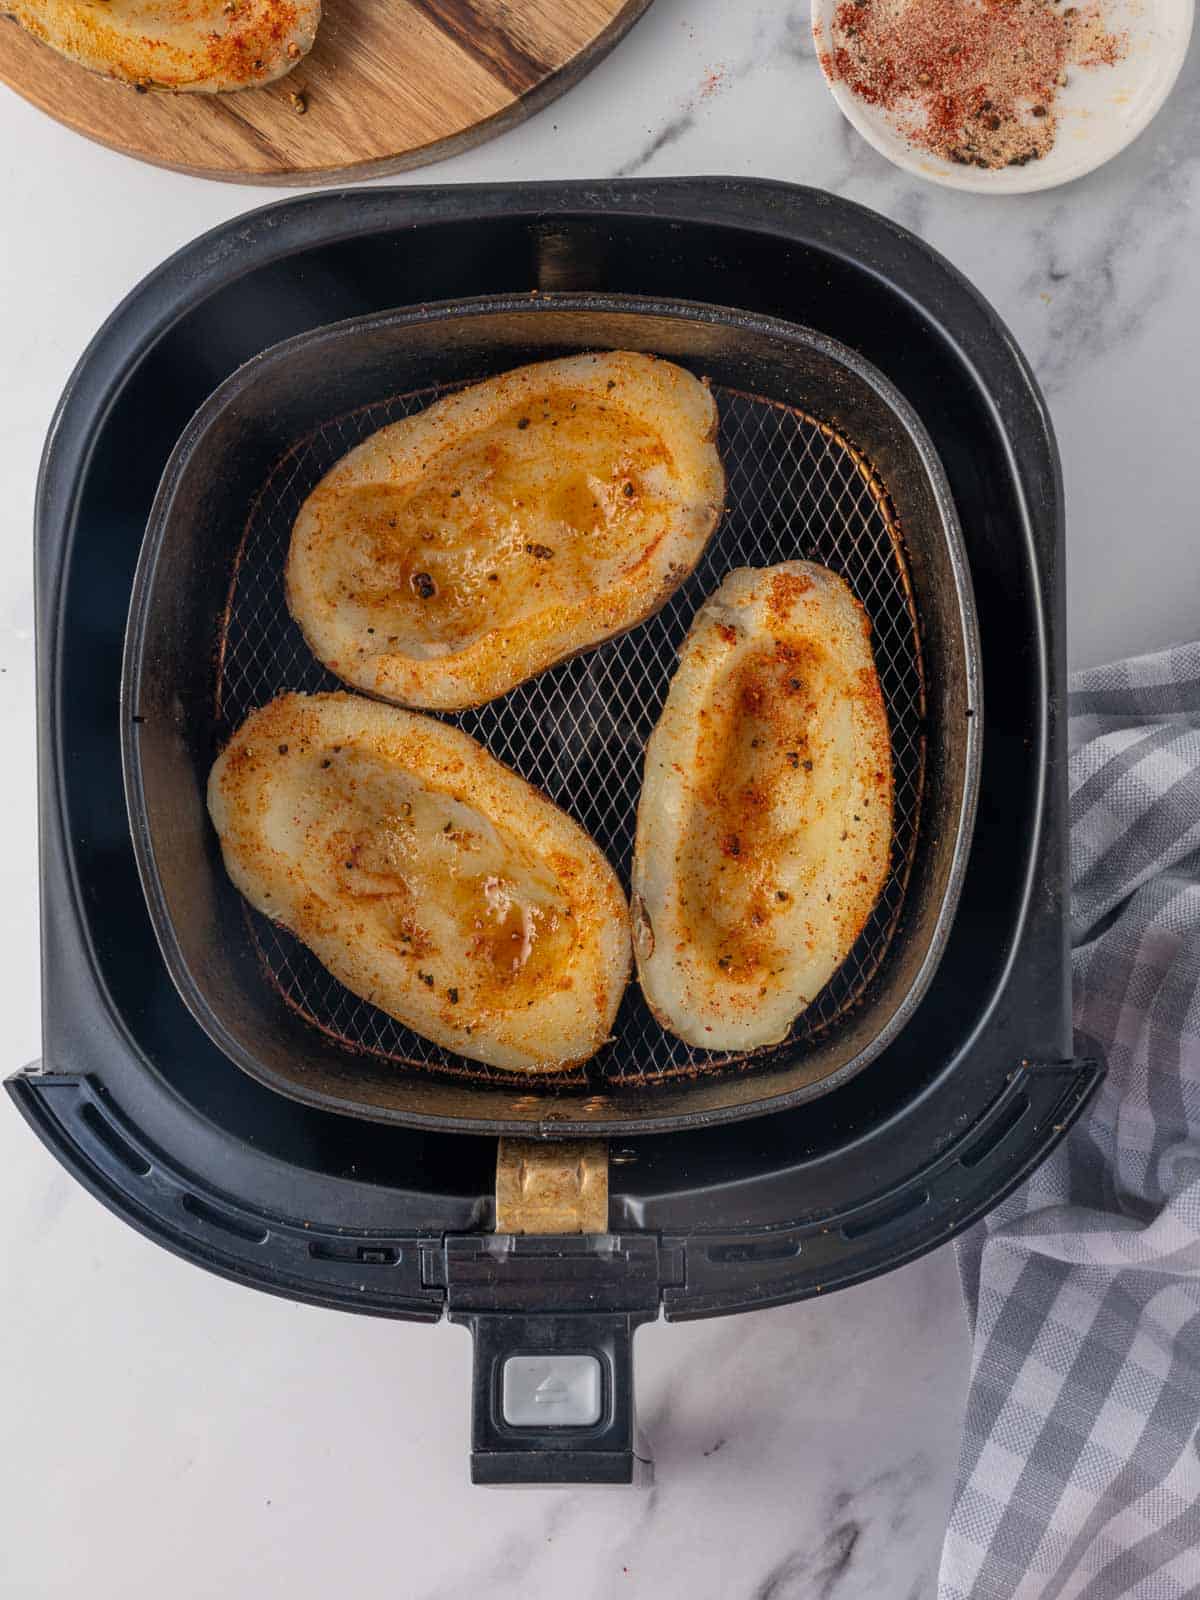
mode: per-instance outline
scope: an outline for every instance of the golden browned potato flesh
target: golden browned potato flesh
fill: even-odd
[[[714,1050],[742,1052],[779,1042],[844,960],[870,915],[888,874],[892,834],[892,776],[888,727],[865,614],[841,578],[818,566],[799,561],[732,572],[700,610],[684,643],[661,718],[648,743],[632,873],[634,944],[642,990],[658,1021],[689,1043]]]
[[[461,709],[493,699],[561,660],[628,629],[660,607],[696,565],[723,509],[724,475],[716,445],[717,409],[708,387],[679,366],[640,353],[611,352],[570,357],[517,369],[442,399],[418,415],[380,430],[339,461],[310,495],[295,524],[287,565],[288,604],[315,654],[343,680],[377,697],[426,709]]]
[[[86,68],[137,86],[199,92],[219,92],[263,85],[289,72],[311,47],[321,18],[320,0],[10,0],[5,9],[39,39]]]
[[[208,787],[209,808],[231,879],[255,909],[294,932],[345,987],[449,1051],[508,1071],[535,1074],[569,1068],[591,1057],[607,1039],[628,976],[630,944],[627,904],[615,875],[599,848],[573,820],[458,728],[351,694],[285,695],[248,717],[214,765]]]

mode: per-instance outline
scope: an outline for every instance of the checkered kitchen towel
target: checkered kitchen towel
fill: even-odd
[[[966,1296],[974,1323],[973,1367],[957,1493],[941,1563],[938,1600],[1176,1600],[1200,1594],[1200,643],[1085,672],[1074,680],[1070,697],[1073,967],[1076,1026],[1105,1044],[1109,1072],[1090,1108],[1046,1165],[958,1246]]]

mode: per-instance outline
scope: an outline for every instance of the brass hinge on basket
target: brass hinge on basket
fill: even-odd
[[[604,1140],[548,1141],[501,1137],[498,1144],[495,1196],[497,1234],[587,1234],[608,1232],[608,1146]]]

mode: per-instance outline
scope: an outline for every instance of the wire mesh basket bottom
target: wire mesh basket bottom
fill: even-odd
[[[726,514],[696,572],[658,615],[632,632],[528,681],[500,700],[452,719],[574,816],[597,841],[628,885],[645,744],[659,717],[681,642],[699,605],[732,568],[804,558],[826,565],[844,578],[867,611],[891,732],[895,784],[893,857],[888,881],[865,929],[844,964],[798,1020],[788,1040],[753,1058],[699,1050],[673,1037],[652,1018],[634,981],[622,1002],[611,1041],[586,1068],[560,1079],[538,1078],[537,1087],[590,1081],[606,1086],[733,1069],[789,1051],[829,1029],[860,997],[881,965],[897,924],[919,824],[923,758],[923,678],[917,622],[901,544],[887,496],[868,462],[826,425],[798,411],[752,395],[717,388],[728,489]],[[223,741],[252,710],[287,690],[317,691],[341,686],[311,654],[286,607],[282,575],[292,527],[303,500],[337,459],[377,428],[421,410],[442,391],[432,389],[391,398],[333,420],[295,446],[271,473],[250,513],[232,585],[219,663],[216,707]],[[511,1077],[445,1051],[344,989],[291,934],[246,909],[267,977],[290,1007],[342,1044],[424,1070],[485,1080]]]

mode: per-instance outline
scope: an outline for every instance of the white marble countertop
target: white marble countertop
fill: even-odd
[[[232,1596],[493,1597],[689,1595],[694,1600],[924,1600],[931,1592],[957,1442],[967,1349],[950,1253],[829,1300],[715,1323],[645,1329],[638,1339],[639,1406],[659,1464],[654,1491],[488,1493],[467,1487],[469,1344],[464,1333],[341,1316],[245,1291],[183,1265],[108,1215],[54,1164],[6,1104],[0,1110],[0,1593],[24,1600]],[[409,180],[443,182],[627,173],[763,175],[826,187],[885,212],[940,247],[993,300],[1027,351],[1047,391],[1063,452],[1069,512],[1071,658],[1078,665],[1196,635],[1200,622],[1194,433],[1200,420],[1193,365],[1200,352],[1195,266],[1200,250],[1200,57],[1195,45],[1174,97],[1151,130],[1110,167],[1057,194],[1001,201],[950,194],[894,172],[843,124],[821,82],[802,5],[659,0],[624,43],[572,94],[503,139]],[[8,780],[0,789],[0,984],[7,1029],[5,1071],[39,1054],[30,521],[37,461],[52,408],[77,355],[119,297],[166,254],[212,224],[274,196],[145,169],[83,142],[0,91],[0,315],[5,377],[0,400],[0,475],[7,507],[0,553],[0,715]]]

